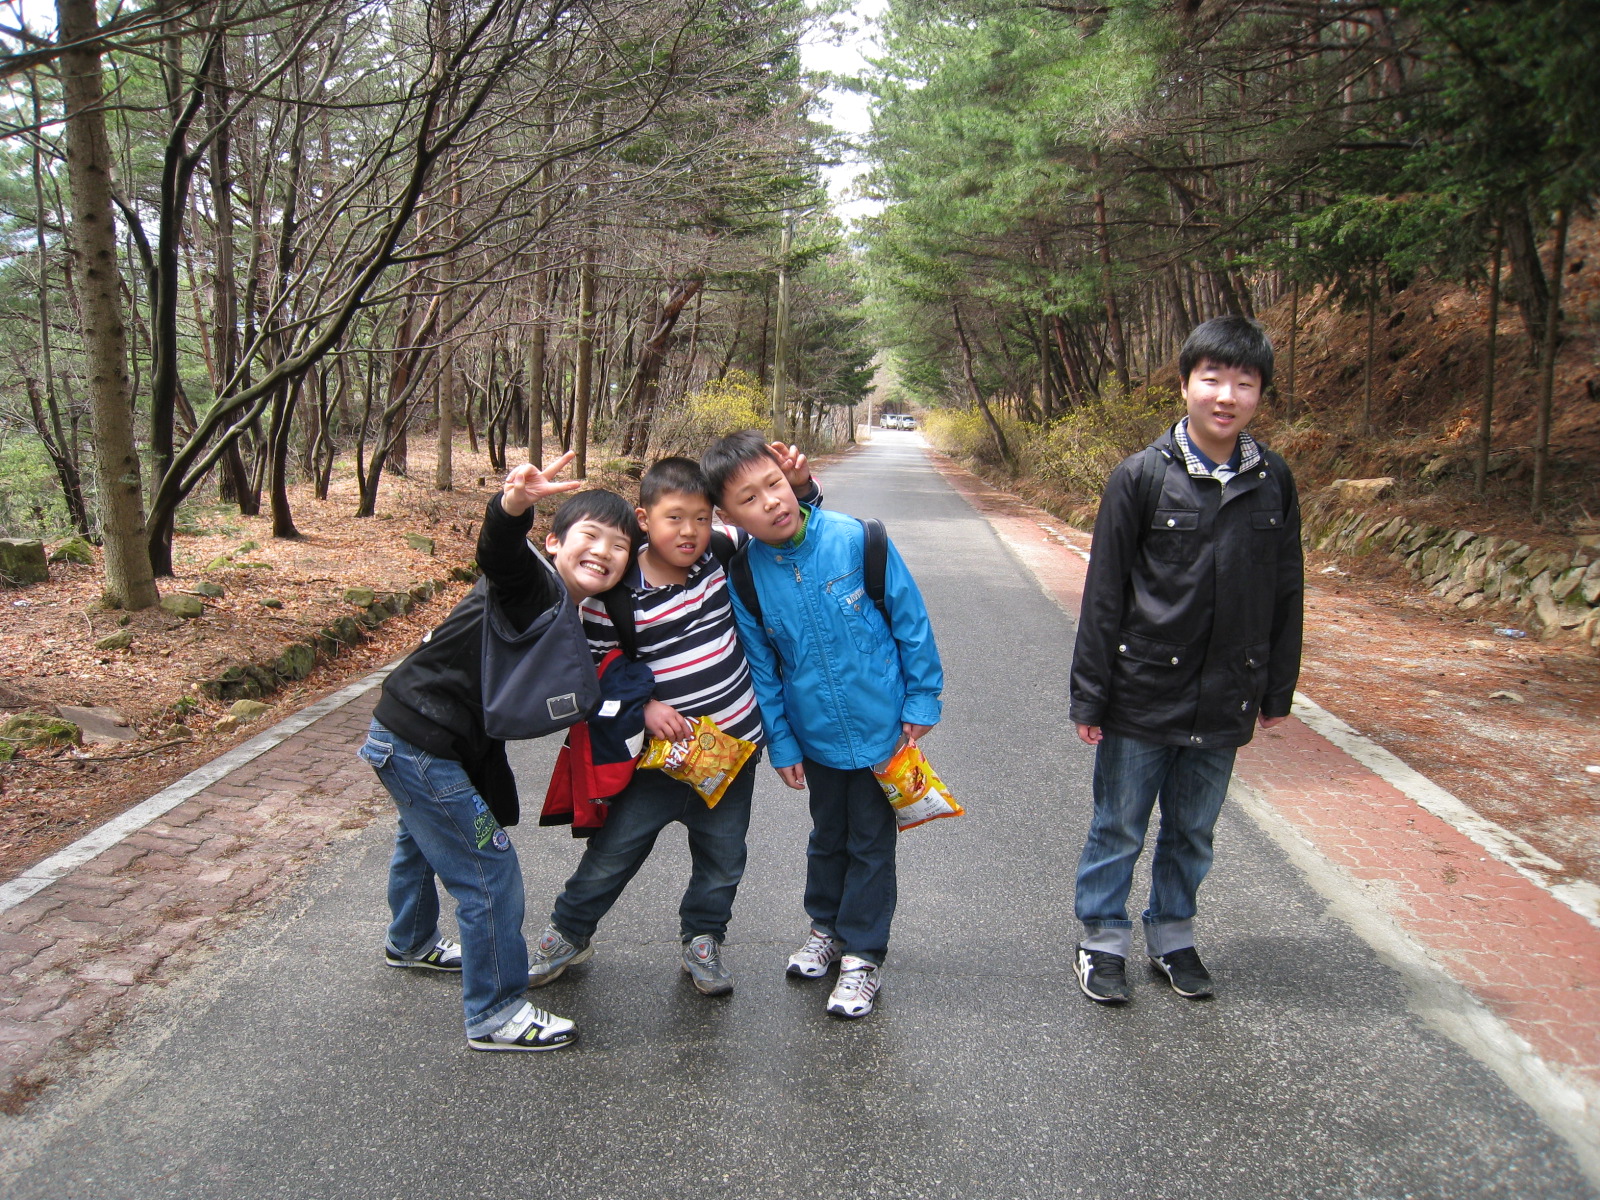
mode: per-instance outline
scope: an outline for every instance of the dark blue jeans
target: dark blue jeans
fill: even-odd
[[[692,864],[690,880],[680,903],[680,938],[685,941],[702,934],[712,934],[719,943],[724,939],[737,890],[745,870],[753,788],[760,752],[747,761],[714,809],[689,785],[654,769],[637,770],[630,785],[610,802],[605,824],[589,838],[579,864],[555,903],[551,920],[567,940],[582,947],[593,936],[599,923],[647,859],[660,832],[676,820],[686,827]]]
[[[527,949],[523,933],[524,893],[519,861],[506,832],[496,823],[459,762],[435,757],[374,721],[359,755],[372,766],[397,806],[399,821],[387,887],[392,919],[388,933],[388,949],[404,957],[419,957],[437,941],[440,906],[435,876],[455,898],[463,960],[462,991],[467,1035],[476,1037],[499,1028],[521,1002],[528,983]]]
[[[1142,915],[1147,953],[1158,956],[1192,945],[1197,893],[1212,864],[1214,827],[1227,791],[1236,752],[1234,748],[1202,749],[1153,743],[1107,732],[1097,749],[1093,780],[1093,819],[1077,872],[1075,911],[1084,928],[1084,947],[1129,956],[1132,926],[1126,910],[1135,864],[1141,853],[1153,807],[1159,802],[1161,817],[1152,864],[1150,903]]]
[[[843,952],[881,964],[885,958],[897,896],[896,853],[898,830],[892,807],[870,769],[839,770],[805,759],[803,764],[808,786],[813,826],[807,852],[807,875],[804,903],[814,930],[834,936]]]

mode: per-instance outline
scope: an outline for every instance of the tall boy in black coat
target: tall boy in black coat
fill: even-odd
[[[1237,746],[1288,718],[1299,668],[1302,622],[1303,566],[1297,493],[1288,465],[1245,432],[1273,375],[1273,348],[1261,328],[1243,317],[1223,317],[1198,326],[1182,348],[1179,364],[1187,416],[1149,447],[1118,465],[1108,481],[1097,519],[1072,668],[1070,713],[1081,740],[1096,747],[1093,820],[1077,872],[1075,910],[1084,930],[1073,964],[1080,987],[1092,1001],[1120,1005],[1131,997],[1125,971],[1133,939],[1126,901],[1154,805],[1161,807],[1149,903],[1142,916],[1145,946],[1152,967],[1182,997],[1210,997],[1214,986],[1193,945],[1197,890],[1211,866],[1213,829],[1228,787]]]

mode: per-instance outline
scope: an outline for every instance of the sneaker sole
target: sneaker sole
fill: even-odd
[[[442,973],[459,975],[463,969],[459,965],[449,966],[415,960],[398,959],[385,955],[385,962],[388,966],[401,969],[418,969]]]
[[[871,1014],[875,1009],[875,997],[873,1002],[860,1012],[850,1012],[841,1007],[837,1007],[832,1004],[827,1005],[825,1011],[829,1015],[848,1020],[854,1020],[863,1018]]]
[[[1102,996],[1091,991],[1083,977],[1075,968],[1074,975],[1080,989],[1087,998],[1100,1004],[1107,1005],[1126,1005],[1132,997],[1126,996]]]
[[[491,1052],[540,1052],[559,1049],[572,1044],[577,1040],[577,1034],[575,1030],[569,1034],[547,1042],[531,1044],[508,1044],[490,1041],[482,1041],[471,1038],[467,1039],[469,1048],[476,1051]]]
[[[534,975],[530,970],[528,987],[540,987],[552,982],[561,976],[569,967],[577,965],[587,961],[593,956],[595,948],[593,942],[576,953],[568,960],[544,975]]]
[[[733,982],[729,980],[704,982],[694,975],[687,965],[682,965],[683,973],[688,975],[694,987],[700,994],[708,996],[724,995],[732,992],[734,988]]]
[[[1153,976],[1167,983],[1171,990],[1183,998],[1194,1000],[1214,998],[1214,987],[1207,987],[1202,990],[1186,991],[1180,988],[1169,972],[1157,960],[1151,959],[1151,971]]]

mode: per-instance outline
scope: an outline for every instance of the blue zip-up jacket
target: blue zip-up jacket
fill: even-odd
[[[809,507],[804,537],[799,547],[776,547],[751,539],[747,553],[763,619],[759,626],[731,588],[734,612],[766,730],[771,765],[781,768],[798,764],[803,757],[840,770],[875,766],[895,751],[903,723],[934,725],[940,720],[943,671],[924,602],[898,551],[889,544],[885,575],[885,603],[892,620],[893,634],[864,588],[864,532],[858,519]]]

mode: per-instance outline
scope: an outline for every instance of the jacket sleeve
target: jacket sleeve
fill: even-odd
[[[1264,718],[1282,717],[1290,713],[1300,667],[1303,633],[1304,570],[1300,512],[1296,485],[1287,465],[1275,455],[1273,466],[1280,468],[1285,500],[1285,534],[1288,552],[1279,555],[1272,623],[1267,689],[1260,711]]]
[[[751,675],[752,683],[761,713],[768,745],[769,761],[775,769],[799,764],[803,756],[787,717],[779,658],[765,630],[748,611],[730,582],[728,592],[740,641]],[[756,575],[755,563],[751,561],[752,577]]]
[[[942,716],[941,694],[944,681],[942,666],[924,601],[912,575],[891,540],[887,546],[885,573],[885,601],[894,638],[897,644],[906,694],[901,720],[909,724],[936,725]]]
[[[1109,707],[1114,644],[1122,624],[1126,592],[1138,551],[1139,527],[1141,452],[1118,465],[1109,477],[1097,515],[1079,619],[1070,678],[1070,719],[1076,724],[1096,726],[1103,724]]]
[[[561,584],[554,571],[534,559],[537,552],[526,539],[534,521],[532,507],[519,518],[504,513],[498,493],[489,501],[477,543],[477,563],[493,588],[505,614],[517,629],[521,630],[558,601]]]

